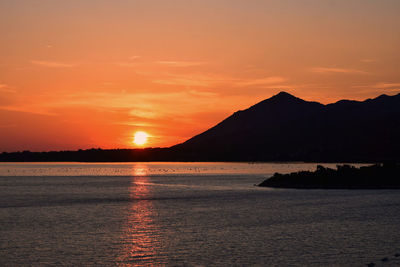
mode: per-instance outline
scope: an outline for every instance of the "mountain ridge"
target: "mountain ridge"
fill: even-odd
[[[280,93],[253,105],[246,109],[237,111],[214,126],[182,143],[166,148],[126,149],[94,149],[74,151],[30,152],[0,153],[0,161],[80,161],[84,162],[159,161],[294,161],[319,162],[373,162],[400,161],[400,94],[391,96],[381,95],[375,98],[362,101],[342,100],[329,104],[323,104],[316,102],[303,100],[285,92]]]
[[[393,133],[400,134],[399,128],[392,125],[400,122],[396,116],[400,116],[400,94],[392,96],[382,95],[375,98],[362,101],[342,100],[326,105],[316,102],[306,101],[285,92],[280,93],[262,101],[244,110],[236,112],[213,127],[171,148],[188,154],[195,158],[205,156],[211,160],[218,160],[224,157],[228,159],[259,160],[320,160],[347,159],[360,160],[369,158],[361,155],[368,152],[368,147],[371,148],[377,159],[385,160],[393,157],[395,152],[386,148],[379,147],[379,143],[387,147],[394,140]],[[374,125],[381,130],[385,134],[377,132]],[[395,147],[400,147],[397,140]]]

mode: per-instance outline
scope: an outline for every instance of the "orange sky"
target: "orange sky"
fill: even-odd
[[[308,0],[248,0],[197,0],[142,1],[126,0],[75,0],[65,1],[43,0],[1,0],[0,5],[0,151],[32,150],[37,151],[99,147],[106,148],[135,148],[132,142],[134,131],[146,131],[150,136],[148,146],[169,146],[183,141],[207,129],[239,109],[243,109],[281,91],[287,91],[301,98],[327,103],[344,98],[361,100],[384,93],[395,94],[400,92],[400,0],[338,0],[334,1]]]

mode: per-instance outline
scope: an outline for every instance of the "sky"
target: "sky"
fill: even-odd
[[[330,103],[343,99],[362,100],[384,94],[392,95],[400,93],[400,0],[158,0],[34,0],[0,0],[0,152],[29,150],[34,151],[67,150],[94,148],[138,148],[132,141],[136,131],[144,131],[150,136],[144,147],[162,147],[174,145],[206,130],[238,110],[244,109],[283,90],[306,100]]]

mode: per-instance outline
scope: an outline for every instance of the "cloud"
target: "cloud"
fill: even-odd
[[[112,63],[114,64],[121,67],[137,67],[141,65],[141,64],[134,62],[114,62],[116,63]]]
[[[206,87],[211,85],[211,81],[207,80],[186,78],[182,77],[183,78],[176,78],[162,79],[158,79],[151,81],[154,83],[162,84],[167,85],[174,85],[187,86],[191,86]]]
[[[121,122],[116,122],[112,124],[119,125],[124,125],[138,127],[155,127],[159,126],[159,125],[152,123],[145,122],[129,121],[119,121]]]
[[[373,84],[355,85],[351,87],[354,88],[361,88],[378,89],[396,89],[396,90],[400,88],[400,83],[396,83],[390,82],[392,83],[384,82],[380,82],[378,83]]]
[[[164,77],[156,79],[151,82],[161,84],[170,85],[189,86],[206,87],[210,87],[219,85],[239,87],[263,86],[272,85],[278,85],[287,80],[283,77],[277,76],[266,77],[260,78],[241,79],[229,77],[213,75],[209,74],[179,74],[181,75],[167,73],[169,74],[164,74]]]
[[[191,90],[189,91],[188,92],[188,93],[195,96],[206,97],[214,97],[218,95],[217,93],[204,91]]]
[[[135,117],[146,118],[151,119],[156,118],[160,115],[156,112],[143,109],[142,110],[138,109],[134,109],[129,112],[130,115]]]
[[[373,63],[377,61],[373,59],[363,59],[359,61],[362,61],[360,62],[367,63]]]
[[[225,78],[212,75],[204,74],[177,74],[165,73],[162,78],[156,79],[155,79],[151,82],[155,83],[167,85],[190,86],[204,87],[208,87],[214,85],[218,83],[226,82],[228,80]]]
[[[33,114],[40,115],[53,116],[57,116],[58,114],[49,111],[48,108],[40,106],[41,105],[31,105],[27,104],[29,105],[14,105],[0,106],[0,110],[28,113]]]
[[[268,77],[252,79],[237,80],[235,83],[236,86],[258,86],[275,84],[279,84],[285,81],[286,81],[286,79],[282,77],[276,76],[270,76],[272,77]]]
[[[358,93],[369,93],[367,94],[376,93],[380,93],[378,94],[387,93],[396,93],[400,92],[400,83],[392,82],[380,82],[378,83],[373,84],[355,85],[351,87],[353,88],[357,88]]]
[[[16,93],[16,90],[9,87],[8,85],[4,84],[0,84],[0,92],[9,93]]]
[[[389,89],[394,88],[400,88],[400,83],[378,83],[372,86],[375,88]]]
[[[157,61],[154,63],[161,65],[172,67],[191,67],[196,66],[203,65],[206,63],[204,62],[186,61]]]
[[[154,61],[148,62],[140,61],[136,60],[140,58],[140,56],[139,56],[134,56],[129,58],[129,61],[123,62],[125,61],[114,62],[115,65],[123,67],[135,67],[154,68],[155,66],[164,67],[169,67],[178,68],[191,67],[203,65],[205,64],[205,62],[189,61]]]
[[[44,101],[34,101],[37,102],[41,102],[41,107],[50,109],[62,107],[68,107],[79,106],[106,109],[109,110],[129,110],[131,115],[143,117],[154,117],[161,112],[170,113],[173,109],[173,107],[182,103],[190,107],[198,103],[207,103],[208,99],[212,99],[216,95],[212,93],[194,90],[183,90],[185,91],[157,93],[123,93],[101,92],[83,92],[71,94],[72,93],[59,93],[56,98],[50,96]],[[170,106],[171,109],[161,110],[155,107],[164,106]],[[174,102],[170,100],[174,98]],[[157,113],[153,111],[157,109]]]
[[[51,61],[33,60],[29,61],[33,64],[44,67],[55,68],[68,68],[76,66],[74,64],[70,64],[59,62]]]
[[[311,68],[310,71],[315,73],[328,74],[336,73],[343,74],[369,74],[366,72],[361,70],[344,68],[340,68],[324,67],[314,67],[316,68]]]

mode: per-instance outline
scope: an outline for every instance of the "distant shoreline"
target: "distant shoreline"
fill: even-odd
[[[358,164],[366,163],[364,164],[382,162],[386,159],[363,159],[348,157],[350,158],[337,158],[335,157],[329,158],[304,159],[296,157],[287,157],[267,158],[251,157],[244,155],[236,154],[217,157],[210,155],[191,153],[187,153],[171,148],[155,148],[133,149],[107,149],[95,148],[91,149],[68,151],[58,151],[36,152],[27,151],[9,152],[4,152],[0,153],[0,162],[76,162],[80,163],[133,162],[241,162],[254,164],[259,163],[336,163],[341,164],[352,163]]]
[[[0,160],[0,164],[5,163],[33,163],[31,164],[40,163],[141,163],[200,163],[232,163],[255,164],[264,164],[268,163],[273,164],[347,164],[351,165],[356,164],[360,164],[371,165],[377,162],[351,162],[347,161],[345,162],[339,161],[341,162],[333,161],[255,161],[237,161],[221,160],[215,161],[197,160],[199,161],[193,160],[134,160],[114,161],[108,160],[110,161],[78,161],[74,160],[66,161],[54,161],[56,160],[48,161],[16,161],[18,160],[12,161],[4,161]]]

